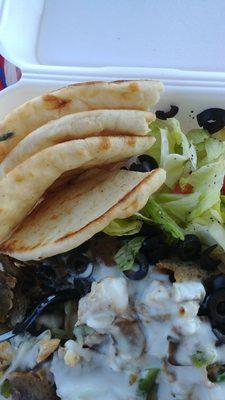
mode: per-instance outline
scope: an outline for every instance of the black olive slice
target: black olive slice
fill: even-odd
[[[221,261],[213,257],[212,253],[217,246],[216,244],[205,249],[202,253],[199,261],[202,268],[207,270],[209,271],[214,270],[219,264],[220,262]]]
[[[152,157],[147,155],[142,155],[137,158],[137,162],[132,163],[130,166],[129,170],[132,171],[145,172],[149,172],[157,168],[158,168],[158,164],[156,160]]]
[[[219,274],[221,275],[217,275],[214,279],[212,283],[212,292],[216,292],[214,291],[221,289],[225,289],[225,275],[223,274]]]
[[[123,273],[126,277],[132,280],[140,280],[144,278],[145,278],[148,273],[149,268],[149,264],[144,254],[141,253],[136,257],[133,269],[125,271]]]
[[[220,130],[224,128],[225,124],[225,110],[220,108],[210,108],[203,111],[197,115],[197,121],[200,127],[202,127],[206,130],[211,134],[215,133]]]
[[[0,135],[0,142],[3,141],[5,141],[13,137],[15,134],[14,132],[7,132],[7,133]]]
[[[174,247],[174,250],[177,255],[182,261],[186,261],[195,259],[199,256],[201,249],[201,243],[200,239],[196,236],[192,234],[187,234],[189,235],[185,235],[185,239],[183,241],[179,240]]]
[[[144,240],[142,248],[143,252],[148,260],[149,264],[154,264],[163,259],[167,257],[168,251],[168,247],[165,242],[163,238],[162,234],[150,237]]]
[[[147,163],[145,164],[149,166],[149,171],[158,168],[159,165],[158,164],[156,160],[152,157],[148,155],[142,155],[137,158],[140,163]]]
[[[212,322],[213,322],[213,326],[216,327],[223,328],[225,334],[225,289],[221,288],[210,295],[207,300],[207,304],[209,316]]]
[[[93,264],[88,257],[82,254],[72,254],[68,257],[67,261],[67,265],[72,273],[73,278],[76,279],[86,279],[90,277],[92,275],[93,271]]]
[[[170,110],[166,112],[167,111],[160,111],[160,110],[155,113],[157,118],[159,119],[166,120],[166,119],[175,117],[179,110],[179,107],[174,105],[171,105],[170,108]]]
[[[132,163],[129,168],[130,171],[143,172],[148,172],[143,164],[139,163]]]

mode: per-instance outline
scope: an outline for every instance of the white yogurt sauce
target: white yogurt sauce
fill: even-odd
[[[169,340],[175,342],[177,346],[175,356],[178,366],[168,365],[166,370],[162,369],[157,378],[158,388],[158,400],[225,400],[225,384],[215,384],[208,380],[205,367],[197,368],[192,365],[192,355],[199,349],[211,360],[225,363],[225,346],[215,347],[216,338],[211,329],[210,322],[202,321],[197,315],[200,303],[206,294],[203,285],[198,282],[171,283],[167,275],[152,270],[145,279],[138,281],[132,281],[124,278],[122,274],[115,268],[108,268],[102,265],[95,271],[94,279],[99,283],[93,283],[91,292],[80,300],[78,314],[78,326],[84,324],[94,329],[101,339],[105,337],[111,338],[104,342],[100,339],[95,349],[89,350],[91,357],[90,362],[82,358],[72,367],[67,366],[63,360],[55,356],[52,364],[52,368],[59,396],[64,400],[90,400],[94,398],[109,400],[132,400],[146,397],[139,394],[137,390],[137,382],[131,385],[129,381],[130,377],[135,374],[140,377],[144,370],[153,366],[162,366],[169,355]],[[125,334],[119,325],[121,321],[125,322],[131,331]]]

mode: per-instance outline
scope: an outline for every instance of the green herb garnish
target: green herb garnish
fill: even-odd
[[[141,236],[139,236],[132,239],[122,246],[116,254],[114,258],[116,263],[121,271],[124,271],[132,269],[136,257],[145,239],[145,237]]]

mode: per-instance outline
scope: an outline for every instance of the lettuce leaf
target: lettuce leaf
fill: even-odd
[[[221,372],[223,373],[218,374],[216,378],[216,382],[218,383],[225,382],[225,372]]]
[[[160,369],[158,368],[149,368],[144,378],[141,378],[139,381],[138,387],[139,391],[146,395],[151,393],[151,392],[154,388],[156,381],[157,376],[160,371]]]
[[[5,380],[3,384],[1,386],[1,395],[5,398],[9,398],[11,395],[11,389],[10,384],[8,380]]]
[[[200,219],[198,222],[194,221],[192,223],[188,225],[186,229],[186,233],[190,233],[194,234],[198,236],[202,242],[209,246],[216,244],[220,245],[223,249],[225,252],[225,229],[224,225],[219,223],[218,221],[214,220],[207,224],[205,220],[201,221]]]
[[[111,222],[103,231],[105,233],[110,236],[120,236],[131,235],[135,234],[139,232],[142,226],[142,222],[136,219],[128,218],[126,219],[116,219]]]
[[[202,193],[196,192],[184,195],[182,194],[162,193],[154,196],[154,198],[157,202],[168,214],[172,218],[179,224],[184,225],[189,222],[190,215],[197,205],[200,197]]]
[[[201,143],[204,143],[210,136],[208,132],[203,129],[192,129],[194,130],[190,130],[187,134],[187,139],[195,145],[197,145]]]
[[[182,175],[187,162],[189,170],[195,170],[197,165],[197,155],[195,147],[190,141],[190,144],[185,134],[181,130],[180,124],[174,117],[165,121],[159,120],[154,121],[151,125],[152,134],[156,137],[156,142],[153,147],[149,150],[149,154],[155,158],[161,167],[167,171],[166,185],[171,189],[172,189]]]
[[[139,236],[132,239],[126,243],[119,249],[114,258],[117,265],[121,271],[124,271],[132,269],[136,257],[145,239],[145,237],[141,236]]]
[[[205,354],[207,353],[203,350],[198,349],[193,355],[192,353],[191,360],[193,365],[197,368],[201,368],[208,365],[212,364],[215,360],[215,354]]]
[[[188,184],[193,187],[193,192],[197,192],[201,193],[198,203],[191,213],[189,219],[192,220],[211,208],[220,201],[220,191],[223,184],[224,175],[225,167],[225,159],[221,158],[220,160],[214,163],[207,164],[203,166],[189,175],[180,179],[180,186]]]
[[[163,230],[172,235],[173,238],[184,240],[184,235],[182,230],[177,224],[167,213],[154,199],[150,198],[146,204],[142,211],[142,213],[145,217],[149,218],[149,221],[154,222],[160,225]]]

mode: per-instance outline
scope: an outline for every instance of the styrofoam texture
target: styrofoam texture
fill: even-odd
[[[142,76],[167,80],[221,81],[225,80],[225,65],[224,48],[225,26],[224,22],[225,8],[224,0],[103,0],[0,0],[1,17],[0,30],[0,49],[8,60],[22,68],[23,72],[27,74],[47,74],[53,76],[107,76],[113,79],[117,76],[126,77],[138,77]]]
[[[0,93],[0,117],[30,98],[70,83],[94,80],[139,79],[151,79],[158,78],[164,81],[166,88],[157,109],[168,109],[171,103],[178,105],[180,109],[178,116],[186,130],[196,126],[195,114],[209,107],[225,107],[225,58],[223,54],[225,31],[224,17],[225,5],[224,0],[138,0],[75,0],[28,0],[0,0],[0,50],[5,57],[22,68],[23,73],[22,81]]]

